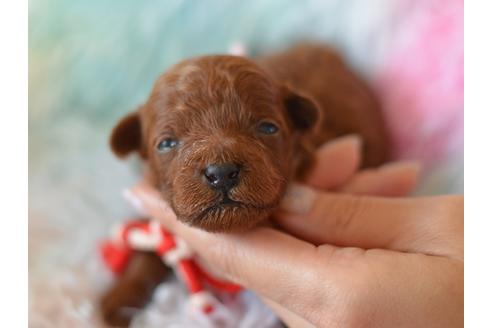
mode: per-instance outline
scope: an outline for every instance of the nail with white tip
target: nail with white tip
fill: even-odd
[[[130,189],[124,189],[122,193],[124,199],[130,203],[134,208],[137,211],[142,215],[147,215],[142,202],[139,198],[136,197]]]
[[[389,172],[395,172],[408,171],[413,172],[418,176],[420,175],[422,168],[422,166],[420,162],[416,161],[400,161],[398,162],[392,162],[384,165],[379,168],[380,171]]]
[[[291,184],[287,190],[286,194],[283,199],[280,205],[281,209],[290,212],[298,214],[303,214],[308,213],[311,209],[315,200],[316,196],[316,192],[310,188],[297,184]]]

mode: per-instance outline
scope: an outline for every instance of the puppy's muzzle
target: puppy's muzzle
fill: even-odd
[[[240,175],[240,168],[237,164],[231,163],[226,163],[222,164],[214,164],[207,166],[204,171],[204,175],[207,182],[211,187],[218,190],[223,192],[225,195],[229,191],[239,183]]]

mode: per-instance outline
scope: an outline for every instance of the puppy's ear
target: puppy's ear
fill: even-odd
[[[284,104],[288,114],[295,128],[300,131],[304,132],[314,127],[318,121],[320,116],[320,110],[317,104],[312,100],[308,97],[298,94],[292,91],[288,90],[284,97]]]
[[[141,124],[138,112],[133,112],[122,118],[113,129],[110,138],[110,146],[112,150],[118,157],[123,158],[125,157],[134,151],[139,151],[143,158]]]

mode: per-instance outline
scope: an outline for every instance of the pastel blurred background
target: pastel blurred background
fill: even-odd
[[[360,73],[368,79],[381,97],[396,146],[396,157],[421,160],[426,168],[417,194],[463,193],[463,0],[375,0],[241,1],[211,0],[207,1],[93,0],[78,1],[58,0],[30,0],[29,5],[29,318],[31,327],[92,327],[100,325],[94,300],[111,279],[97,261],[96,242],[105,236],[112,223],[128,218],[134,211],[121,199],[121,190],[138,180],[137,160],[117,161],[107,147],[108,133],[118,118],[133,109],[147,97],[153,82],[167,67],[183,58],[195,55],[227,52],[231,45],[241,41],[254,54],[280,49],[298,40],[315,39],[335,46]],[[140,327],[204,326],[208,323],[187,322],[180,313],[184,296],[182,288],[176,283],[161,290],[161,303],[149,309],[136,325]],[[245,317],[247,309],[238,310],[235,320],[231,319],[230,327],[275,327],[274,317],[250,296],[246,301],[256,306],[254,316]]]

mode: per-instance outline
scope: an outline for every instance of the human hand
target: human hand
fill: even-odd
[[[187,240],[203,259],[225,274],[228,278],[256,292],[276,311],[286,324],[297,327],[305,325],[354,327],[363,326],[446,326],[463,325],[463,197],[442,197],[398,199],[331,194],[299,186],[293,187],[283,203],[283,209],[274,216],[285,232],[262,226],[242,234],[212,234],[189,227],[176,220],[175,215],[154,189],[144,183],[132,189],[133,194],[139,199],[149,214],[158,219],[175,233]],[[416,170],[410,165],[394,165],[378,170],[356,172],[358,159],[357,143],[346,138],[321,149],[318,155],[320,164],[314,168],[306,182],[321,189],[333,189],[352,193],[391,196],[405,195],[415,184]]]

